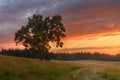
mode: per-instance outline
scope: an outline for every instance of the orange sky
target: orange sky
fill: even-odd
[[[47,16],[49,15],[49,16],[57,14],[61,14],[63,18],[63,20],[62,20],[66,29],[66,38],[63,40],[64,44],[63,48],[62,49],[60,48],[56,49],[55,46],[55,44],[52,44],[52,49],[50,50],[59,51],[78,51],[89,52],[87,51],[94,52],[101,52],[105,53],[114,54],[120,53],[120,1],[118,0],[69,0],[69,2],[68,4],[68,0],[55,0],[51,1],[47,0],[31,0],[28,2],[20,0],[11,0],[8,5],[8,2],[4,0],[0,0],[0,49],[3,48],[23,48],[23,46],[21,45],[16,47],[14,41],[14,34],[22,25],[26,24],[28,16],[29,18],[33,13],[40,14]]]

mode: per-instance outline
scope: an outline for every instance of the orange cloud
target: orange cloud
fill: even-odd
[[[119,16],[120,10],[119,8],[120,6],[116,5],[110,6],[112,5],[102,4],[104,5],[100,5],[94,6],[80,10],[79,9],[77,10],[73,10],[73,12],[64,12],[63,17],[66,16],[68,16],[64,19],[65,23],[64,21],[66,28],[66,32],[67,30],[66,34],[68,39],[75,37],[80,37],[81,39],[84,38],[91,36],[92,37],[101,35],[100,36],[110,35],[114,35],[118,32],[120,32],[120,14]]]
[[[69,2],[64,0],[60,1],[58,1],[54,0],[56,1],[53,3],[45,3],[46,5],[40,4],[42,3],[38,1],[34,1],[38,4],[37,7],[32,0],[29,5],[29,2],[25,2],[24,7],[22,3],[19,4],[19,2],[17,3],[15,8],[13,8],[13,6],[9,4],[7,5],[10,5],[11,10],[8,9],[8,12],[7,9],[10,7],[6,7],[6,11],[4,14],[0,12],[1,13],[0,16],[1,17],[0,22],[1,25],[0,30],[0,39],[1,37],[0,44],[0,48],[23,48],[23,46],[19,45],[21,46],[16,47],[14,41],[13,43],[14,37],[14,32],[19,28],[21,28],[17,26],[26,23],[26,20],[28,20],[24,18],[26,15],[29,16],[29,14],[35,13],[39,13],[44,15],[48,14],[46,15],[62,14],[63,20],[63,22],[66,28],[66,38],[62,40],[66,43],[65,44],[64,49],[69,48],[74,48],[75,51],[77,49],[75,48],[88,47],[95,47],[112,46],[116,46],[120,45],[119,41],[120,39],[120,13],[120,2],[117,0],[98,0],[94,1],[82,0],[69,0]],[[52,4],[55,4],[55,6],[51,7]],[[54,45],[55,44],[51,45],[54,46]],[[55,46],[54,49],[56,49]],[[34,5],[34,10],[33,8]],[[119,49],[114,49],[117,50]],[[27,6],[27,10],[26,8]]]
[[[53,50],[53,52],[57,52],[66,53],[70,53],[83,52],[89,52],[93,53],[98,52],[108,54],[114,55],[119,54],[120,50],[120,46],[112,46],[110,47],[89,47],[75,48],[68,48],[56,50]]]

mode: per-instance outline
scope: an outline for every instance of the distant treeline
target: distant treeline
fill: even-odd
[[[40,53],[31,52],[28,50],[23,50],[15,49],[11,49],[5,50],[7,49],[2,49],[0,53],[2,55],[12,56],[21,57],[31,58],[38,59],[44,59],[51,60],[49,59],[58,60],[96,60],[111,61],[120,61],[120,54],[114,56],[106,54],[96,53],[84,52],[80,52],[71,54],[67,53],[58,53],[60,54],[56,53],[52,53],[52,52],[48,54],[44,54]]]

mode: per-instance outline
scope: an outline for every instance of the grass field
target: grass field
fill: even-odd
[[[113,62],[99,61],[88,61],[84,60],[86,61],[74,61],[72,62],[73,64],[81,66],[82,64],[82,67],[78,70],[68,75],[64,80],[120,80],[120,62]]]
[[[51,62],[46,61],[42,61],[38,59],[34,59],[18,58],[14,57],[0,56],[0,80],[120,80],[120,62],[113,62],[95,61],[89,61],[85,60],[79,61],[49,61]]]

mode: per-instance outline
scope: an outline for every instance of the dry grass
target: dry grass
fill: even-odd
[[[73,66],[71,65],[63,62],[49,61],[51,62],[46,61],[42,61],[38,59],[30,59],[20,58],[10,57],[4,56],[0,56],[0,80],[56,80],[60,78],[65,76],[72,71],[76,70],[77,69],[79,68],[75,66]]]
[[[70,74],[62,80],[120,80],[120,62],[111,62],[97,61],[73,61],[72,63],[76,65],[81,65],[79,66],[83,65],[84,67],[79,69],[79,70],[76,71]]]
[[[3,56],[0,56],[0,80],[120,80],[120,62],[114,62],[96,61],[87,61],[89,60],[81,61],[49,61],[51,62],[46,61],[42,61],[38,59],[33,59],[19,58]]]

